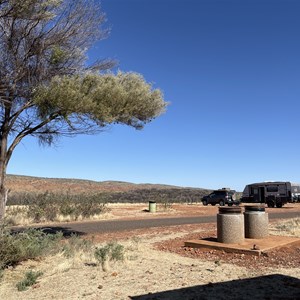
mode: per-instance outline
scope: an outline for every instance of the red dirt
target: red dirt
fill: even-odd
[[[271,251],[266,255],[260,257],[249,255],[228,253],[219,250],[205,249],[199,249],[184,247],[184,242],[188,240],[198,239],[210,237],[216,237],[216,224],[193,225],[173,226],[161,228],[138,229],[133,231],[102,234],[94,237],[97,242],[112,240],[128,239],[134,236],[152,236],[158,234],[166,234],[182,232],[187,234],[182,237],[169,240],[155,244],[154,247],[159,250],[175,253],[179,255],[200,259],[214,261],[218,264],[223,262],[235,264],[241,266],[245,266],[249,268],[283,267],[300,268],[300,244],[292,245]],[[203,206],[199,204],[187,205],[173,204],[171,212],[165,212],[166,216],[179,216],[216,215],[218,211],[218,206]],[[136,218],[134,211],[141,211],[141,205],[132,204],[127,207],[113,208],[112,213],[119,218],[132,219]],[[300,203],[290,203],[282,208],[266,208],[266,212],[275,212],[300,211]],[[188,233],[200,228],[204,231],[201,233]],[[153,217],[158,216],[156,213]]]

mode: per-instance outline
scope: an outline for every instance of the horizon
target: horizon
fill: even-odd
[[[67,180],[90,181],[96,183],[105,183],[109,182],[114,183],[120,183],[138,185],[157,185],[174,187],[183,188],[199,189],[208,190],[217,190],[215,189],[211,189],[204,187],[183,186],[177,185],[168,184],[160,183],[140,182],[132,182],[124,181],[112,180],[108,180],[100,181],[82,178],[76,178],[56,177],[41,177],[30,175],[9,174],[8,175],[7,173],[8,177],[12,176],[33,178],[51,180]],[[243,191],[246,186],[247,185],[261,183],[259,182],[246,183],[242,190],[236,190],[236,192],[243,192]],[[262,182],[263,183],[274,183],[285,182],[283,181],[267,180]],[[296,184],[300,184],[300,182],[292,182],[290,183]],[[229,188],[231,187],[220,187],[219,189]]]
[[[165,114],[148,124],[140,132],[125,126],[113,126],[99,135],[62,138],[55,147],[46,148],[40,147],[35,139],[27,138],[17,147],[7,168],[8,173],[47,178],[69,178],[99,181],[120,181],[136,183],[148,182],[179,186],[213,189],[227,187],[241,191],[247,184],[269,180],[299,182],[299,161],[298,118],[300,91],[300,17],[300,1],[286,0],[242,0],[209,1],[203,0],[151,0],[101,0],[102,7],[107,17],[106,27],[112,27],[109,38],[96,43],[88,52],[88,62],[109,57],[118,60],[120,64],[113,70],[132,71],[140,73],[156,88],[161,88],[167,101],[171,102]]]

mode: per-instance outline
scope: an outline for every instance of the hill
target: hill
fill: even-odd
[[[67,193],[71,195],[75,195],[103,193],[107,194],[107,202],[129,202],[131,203],[152,201],[177,202],[191,202],[200,201],[203,195],[207,194],[210,191],[207,189],[183,187],[160,184],[136,184],[127,182],[113,181],[107,181],[99,182],[90,180],[74,179],[48,178],[14,175],[7,175],[7,185],[10,190],[9,199],[9,203],[20,203],[20,194],[39,194],[47,192],[58,194],[63,194]]]
[[[67,192],[77,194],[95,192],[127,192],[136,190],[153,189],[165,190],[168,189],[187,189],[183,187],[169,185],[159,184],[151,184],[147,183],[143,184],[136,184],[128,182],[116,181],[105,181],[99,182],[90,180],[78,179],[54,178],[34,177],[30,176],[14,175],[7,175],[7,185],[11,192],[15,192],[42,193],[47,191],[55,193]],[[189,189],[198,190],[197,188],[187,188]]]

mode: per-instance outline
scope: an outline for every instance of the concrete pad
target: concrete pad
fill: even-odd
[[[228,244],[222,243],[217,241],[217,238],[207,238],[199,240],[190,240],[185,242],[185,247],[198,248],[204,248],[220,250],[222,251],[236,253],[247,254],[259,256],[262,254],[266,254],[268,251],[276,249],[281,247],[293,245],[300,245],[300,238],[295,237],[275,236],[270,236],[260,239],[245,239],[242,243],[236,244]]]

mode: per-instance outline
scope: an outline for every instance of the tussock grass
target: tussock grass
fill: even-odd
[[[39,271],[35,272],[31,270],[25,273],[25,278],[21,281],[19,281],[16,285],[18,291],[24,291],[28,289],[28,287],[32,286],[33,285],[37,282],[37,278],[41,276],[43,273]]]
[[[272,226],[271,225],[270,231],[276,231],[274,232],[278,235],[291,236],[300,237],[300,216],[299,218],[295,218],[287,220],[283,220],[279,222]]]

